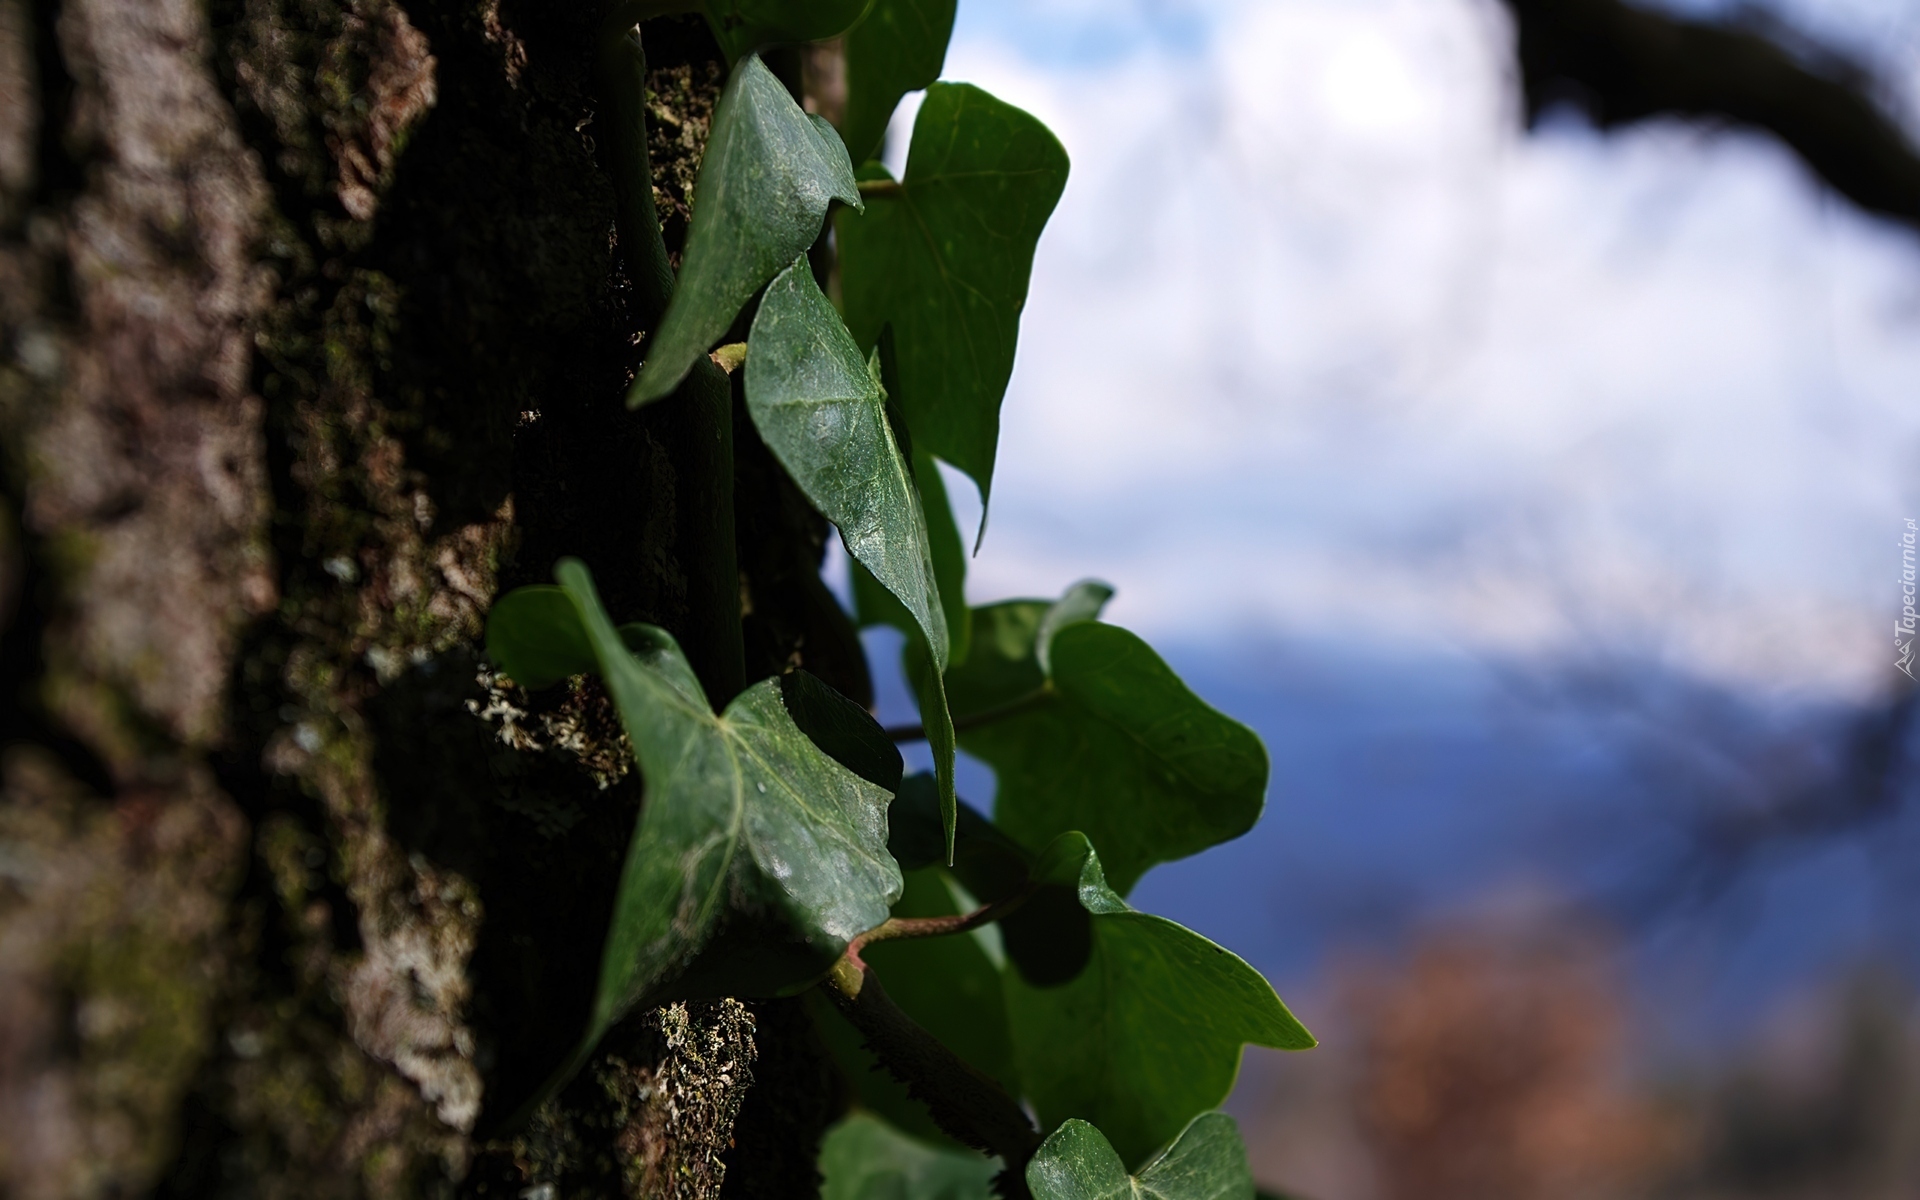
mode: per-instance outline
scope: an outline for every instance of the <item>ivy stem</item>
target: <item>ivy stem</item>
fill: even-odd
[[[936,936],[965,932],[1012,912],[1031,893],[1031,887],[967,914],[938,918],[893,918],[851,942],[823,985],[830,999],[864,1037],[868,1046],[894,1076],[907,1085],[909,1095],[926,1105],[932,1118],[946,1133],[965,1144],[1003,1159],[1008,1169],[1001,1178],[1007,1195],[1027,1197],[1023,1171],[1043,1140],[1024,1110],[996,1081],[961,1058],[894,1003],[859,952],[866,944],[896,938]]]
[[[861,196],[896,197],[904,193],[904,187],[900,182],[890,179],[859,180],[856,186]]]
[[[597,66],[600,112],[595,131],[609,143],[603,161],[615,187],[617,238],[634,292],[634,315],[647,330],[656,328],[671,299],[675,281],[663,239],[652,188],[645,115],[646,63],[639,27],[629,15],[625,27],[616,26],[600,39]]]
[[[686,576],[684,619],[677,623],[688,658],[716,710],[722,709],[745,687],[745,659],[734,510],[733,394],[729,375],[709,359],[701,359],[659,415],[646,417],[668,449],[675,469],[676,545]],[[602,27],[595,64],[596,88],[604,123],[596,122],[603,143],[601,159],[614,184],[617,237],[633,290],[633,316],[648,331],[657,328],[672,298],[675,282],[654,202],[646,129],[646,63],[638,20],[693,7],[681,0],[632,0],[618,6]]]
[[[1036,885],[1030,884],[968,913],[936,917],[891,917],[880,925],[857,936],[850,941],[832,976],[837,987],[856,995],[861,985],[857,974],[866,968],[861,953],[867,945],[890,940],[944,936],[967,932],[1006,917],[1019,908],[1032,894]],[[847,964],[849,969],[843,971],[841,964]]]
[[[1050,681],[1029,692],[1004,703],[966,715],[956,715],[951,719],[956,733],[987,725],[1037,706],[1057,694]],[[924,725],[916,724],[885,727],[884,732],[888,738],[896,742],[926,740]]]

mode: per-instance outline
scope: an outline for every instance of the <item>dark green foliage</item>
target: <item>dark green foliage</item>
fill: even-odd
[[[1000,974],[1005,961],[997,930],[990,927],[967,935],[885,942],[872,947],[865,956],[900,1007],[963,1058],[1004,1085],[1012,1094],[1020,1094],[1019,1077],[1000,987]],[[976,899],[958,891],[954,880],[938,866],[908,873],[904,892],[892,911],[899,917],[933,917],[961,913],[973,907]]]
[[[1068,829],[1086,832],[1107,864],[1112,885],[1125,894],[1149,866],[1189,855],[1251,829],[1263,808],[1269,763],[1257,735],[1199,700],[1140,638],[1124,630],[1087,619],[1104,599],[1104,585],[1082,584],[1056,604],[1020,600],[973,610],[973,647],[967,663],[947,674],[948,693],[961,727],[960,746],[996,768],[996,822],[1035,851]],[[973,725],[985,713],[1000,717]]]
[[[910,1197],[920,1200],[986,1200],[996,1168],[991,1160],[966,1151],[937,1149],[900,1133],[872,1116],[856,1113],[832,1130],[822,1147],[820,1165],[825,1181],[820,1200],[893,1200]]]
[[[949,668],[965,663],[971,647],[971,613],[965,600],[967,550],[956,525],[944,483],[934,459],[925,453],[913,454],[915,482],[927,524],[936,581],[949,631]],[[912,615],[862,567],[855,566],[852,577],[856,615],[862,625],[887,624],[911,636],[915,633]]]
[[[628,399],[701,414],[693,444],[724,459],[685,456],[676,500],[748,497],[738,521],[711,499],[715,533],[702,548],[712,621],[687,623],[711,662],[755,639],[752,606],[775,587],[838,613],[812,576],[830,520],[851,555],[858,620],[900,627],[922,721],[936,773],[902,778],[902,757],[866,708],[799,667],[804,636],[751,655],[759,683],[702,686],[677,642],[652,624],[614,625],[580,562],[562,559],[555,587],[523,587],[495,603],[486,640],[494,664],[527,689],[600,677],[646,789],[613,909],[590,1018],[562,1082],[634,1005],[701,996],[798,997],[761,1006],[800,1066],[750,1093],[737,1132],[808,1147],[841,1108],[821,1074],[832,1061],[861,1110],[835,1128],[818,1158],[830,1200],[978,1200],[1030,1190],[1042,1200],[1250,1200],[1254,1193],[1235,1126],[1219,1113],[1246,1043],[1304,1049],[1314,1042],[1258,972],[1221,947],[1121,898],[1148,868],[1243,834],[1261,814],[1269,764],[1258,738],[1196,697],[1139,637],[1097,620],[1113,589],[1083,581],[1058,600],[966,606],[967,555],[939,470],[948,461],[989,494],[1000,416],[1037,239],[1066,182],[1067,155],[1037,120],[970,85],[935,83],[955,14],[952,0],[711,1],[705,11],[736,65],[713,119],[682,268]],[[849,30],[847,135],[861,158],[874,149],[902,93],[931,82],[901,182],[870,163],[857,179],[838,135],[803,110],[757,55],[760,48]],[[619,237],[661,247],[655,210],[638,200],[646,163],[622,162]],[[996,770],[993,819],[953,795],[955,741]],[[777,1180],[746,1157],[727,1194],[811,1195],[809,1170],[784,1159]],[[819,622],[829,677],[856,691],[868,686],[844,623]],[[642,98],[623,93],[615,106],[618,155],[645,154]],[[818,282],[831,276],[821,226],[835,199],[843,321]],[[625,33],[605,86],[633,90],[645,63]],[[804,542],[797,552],[735,554],[733,528]],[[706,360],[716,340],[747,338]]]
[[[760,435],[816,508],[837,526],[849,553],[907,609],[943,671],[948,660],[947,628],[936,583],[927,526],[911,471],[887,422],[877,360],[865,360],[816,283],[803,255],[769,284],[752,326],[745,367],[747,404]]]
[[[904,768],[900,753],[868,711],[804,670],[795,670],[779,676],[782,699],[795,723],[819,749],[856,775],[893,793],[899,790]]]
[[[632,406],[659,400],[672,392],[695,363],[721,338],[753,295],[815,242],[830,203],[836,199],[858,207],[861,203],[843,145],[825,120],[805,114],[756,54],[739,60],[719,103],[694,191],[694,217],[677,286],[667,312],[645,347],[647,357],[628,397]]]
[[[1065,834],[1042,855],[1034,874],[1043,880],[1075,887],[1080,904],[1092,915],[1092,952],[1086,969],[1064,986],[1035,987],[1013,973],[1006,974],[1007,1009],[1021,1075],[1046,1125],[1076,1117],[1096,1123],[1126,1161],[1135,1163],[1168,1141],[1196,1115],[1219,1104],[1231,1089],[1244,1042],[1284,1049],[1304,1049],[1316,1044],[1260,974],[1236,955],[1171,921],[1133,910],[1104,883],[1099,859],[1082,835]]]
[[[627,858],[582,1056],[608,1027],[644,996],[659,999],[705,947],[730,907],[770,917],[800,937],[805,953],[768,971],[736,966],[708,982],[722,991],[767,994],[808,983],[793,961],[823,972],[853,936],[883,921],[901,886],[900,872],[884,848],[887,793],[824,755],[792,721],[775,680],[753,685],[716,718],[672,637],[648,625],[614,629],[582,564],[568,560],[555,572],[623,723],[647,787],[647,801]],[[545,589],[532,600],[503,599],[490,619],[489,645],[508,674],[550,678],[567,663],[557,655],[516,660],[509,647],[574,647],[574,638],[526,629],[531,622],[566,623]]]
[[[848,100],[842,133],[856,164],[877,154],[892,115],[903,94],[925,88],[939,78],[956,13],[956,0],[876,0],[868,16],[848,34],[845,45]]]
[[[1079,1120],[1068,1121],[1049,1138],[1027,1168],[1027,1180],[1036,1200],[1253,1200],[1255,1193],[1244,1147],[1232,1118],[1218,1112],[1198,1116],[1169,1147],[1134,1176],[1129,1176],[1120,1157],[1099,1130]]]
[[[929,650],[936,669],[927,675],[923,711],[936,751],[936,768],[949,827],[953,808],[953,735],[941,679],[948,662],[948,637],[925,518],[911,472],[890,427],[876,358],[865,360],[815,282],[803,255],[769,284],[752,325],[745,368],[747,406],[763,440],[815,507],[838,527],[849,554],[912,615],[914,631]]]
[[[704,8],[721,44],[733,58],[770,45],[824,40],[842,33],[860,21],[875,0],[706,0]]]
[[[847,324],[862,346],[873,346],[890,325],[897,358],[898,395],[916,448],[965,470],[988,497],[998,437],[1000,405],[1011,373],[1018,327],[1037,240],[1065,185],[1069,160],[1056,138],[1035,118],[971,85],[941,83],[930,87],[916,120],[904,178],[894,186],[883,167],[869,163],[860,174],[870,201],[864,214],[847,211],[837,221]]]

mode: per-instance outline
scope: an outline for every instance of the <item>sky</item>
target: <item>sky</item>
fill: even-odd
[[[1266,817],[1244,838],[1150,872],[1131,899],[1235,948],[1313,1011],[1313,983],[1345,951],[1402,946],[1426,929],[1512,903],[1580,906],[1621,926],[1642,1008],[1665,1047],[1728,1045],[1775,1005],[1876,958],[1920,962],[1920,914],[1909,865],[1920,842],[1920,809],[1858,837],[1779,849],[1707,902],[1633,916],[1634,897],[1675,876],[1701,813],[1819,780],[1777,768],[1890,686],[1904,521],[1920,509],[1920,235],[1853,211],[1766,137],[1661,121],[1603,136],[1567,113],[1523,132],[1505,11],[1495,0],[963,0],[943,78],[973,83],[1036,114],[1058,134],[1074,165],[1039,247],[1003,422],[990,523],[967,583],[971,603],[1054,594],[1087,575],[1117,586],[1105,618],[1143,633],[1204,698],[1259,732],[1275,764]],[[1907,0],[1774,0],[1781,17],[1872,61],[1890,107],[1920,123],[1920,5]],[[910,96],[888,136],[890,166],[902,170],[917,102]],[[882,719],[912,720],[905,688],[881,668]],[[960,793],[986,806],[992,773],[962,755]],[[963,529],[979,518],[973,485],[949,475]],[[897,658],[897,634],[867,633],[875,664]]]
[[[1073,173],[1039,247],[1003,424],[991,519],[968,583],[971,602],[1054,593],[1086,575],[1119,588],[1108,617],[1165,644],[1230,652],[1234,646],[1303,638],[1389,656],[1460,655],[1547,661],[1606,649],[1749,690],[1812,698],[1861,697],[1887,685],[1904,517],[1920,514],[1920,236],[1853,212],[1766,138],[1659,123],[1604,137],[1565,115],[1522,133],[1504,10],[1489,0],[964,0],[943,78],[971,82],[1040,116],[1066,145]],[[1896,105],[1920,63],[1920,13],[1886,0],[1796,0],[1782,9],[1838,42],[1870,47]],[[910,98],[888,141],[898,169],[915,107]],[[955,476],[963,522],[977,513],[971,486]]]

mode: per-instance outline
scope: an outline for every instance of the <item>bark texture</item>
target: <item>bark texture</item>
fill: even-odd
[[[621,399],[638,357],[607,177],[596,157],[590,72],[603,6],[472,0],[0,0],[0,789],[0,1193],[12,1196],[629,1196],[812,1195],[812,1148],[830,1116],[835,1083],[791,1005],[706,1001],[638,1015],[526,1130],[498,1128],[564,1056],[584,1023],[616,879],[642,798],[606,697],[586,683],[531,696],[494,678],[477,647],[487,607],[500,588],[543,580],[562,553],[586,559],[616,617],[661,623],[705,654],[689,574],[701,516],[685,503],[694,430],[671,403],[628,414]],[[817,576],[826,527],[748,431],[738,436],[735,488],[750,679],[802,663],[855,696],[869,693],[857,638]],[[726,64],[697,20],[648,23],[655,184],[671,250],[684,238],[688,192]]]

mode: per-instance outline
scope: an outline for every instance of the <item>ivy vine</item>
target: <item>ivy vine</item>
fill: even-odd
[[[1255,1192],[1235,1123],[1219,1112],[1247,1043],[1297,1050],[1314,1042],[1261,975],[1229,951],[1124,899],[1145,870],[1245,833],[1261,815],[1269,765],[1259,738],[1197,697],[1140,637],[1099,619],[1112,589],[1085,581],[1056,599],[965,605],[966,551],[936,463],[968,474],[988,505],[998,433],[1035,246],[1067,180],[1067,153],[1037,119],[969,84],[940,82],[955,0],[709,0],[623,6],[608,21],[598,68],[618,202],[618,235],[649,335],[628,404],[685,404],[707,415],[719,447],[729,447],[733,372],[759,436],[814,507],[835,525],[854,564],[856,620],[900,627],[921,723],[884,731],[865,709],[802,670],[709,696],[670,634],[646,624],[615,625],[582,562],[559,562],[553,586],[521,588],[497,600],[487,624],[487,653],[519,685],[538,689],[587,672],[601,678],[629,737],[647,795],[624,866],[587,1028],[529,1112],[581,1067],[609,1027],[635,1008],[698,995],[806,995],[827,1039],[856,1069],[861,1108],[829,1134],[820,1158],[829,1200],[876,1197],[1249,1198]],[[662,243],[646,159],[643,28],[649,16],[702,10],[734,63],[695,184],[692,223],[677,279]],[[760,56],[768,47],[843,36],[848,93],[842,129],[805,112]],[[871,160],[903,94],[926,88],[901,178]],[[958,799],[952,776],[956,745],[993,765],[999,786],[991,819]],[[808,256],[830,228],[838,263],[838,306],[822,291]],[[722,580],[737,569],[728,515],[700,567]],[[905,777],[896,741],[926,739],[935,771]],[[722,638],[740,638],[736,611],[706,614]],[[745,343],[720,344],[751,308]]]

